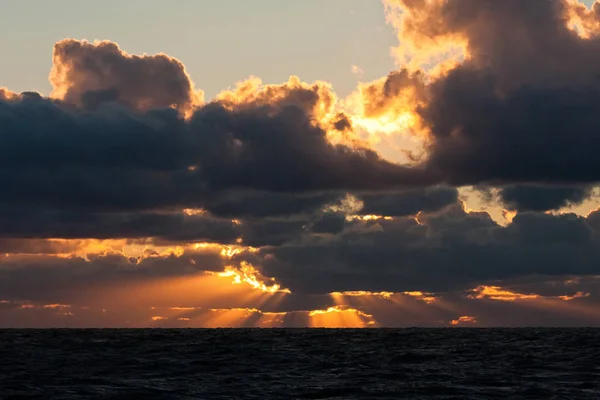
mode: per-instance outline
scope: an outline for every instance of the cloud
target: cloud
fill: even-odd
[[[168,287],[171,279],[190,280],[190,288],[203,286],[192,281],[205,271],[221,271],[252,264],[263,280],[273,277],[282,288],[291,289],[298,302],[292,309],[328,309],[333,298],[312,303],[309,298],[314,295],[327,297],[332,292],[348,293],[352,292],[405,293],[416,300],[429,299],[433,302],[445,293],[463,292],[485,285],[490,287],[503,286],[515,293],[537,293],[541,296],[574,296],[577,292],[590,293],[589,287],[555,285],[555,294],[543,282],[553,279],[565,282],[576,276],[582,277],[600,275],[599,233],[593,212],[588,219],[571,214],[557,215],[519,212],[509,226],[499,226],[485,213],[466,213],[459,203],[434,212],[422,212],[417,216],[361,219],[349,218],[346,213],[329,211],[313,225],[301,226],[301,222],[258,219],[241,225],[242,237],[260,248],[225,248],[217,244],[191,245],[181,249],[151,250],[161,241],[149,242],[150,247],[138,255],[128,254],[124,247],[136,241],[110,242],[78,240],[5,239],[0,242],[0,250],[11,254],[0,259],[0,296],[8,300],[22,299],[50,303],[77,303],[81,288],[104,290],[111,287],[136,287],[147,282],[156,282],[153,287]],[[527,290],[517,286],[532,275],[541,279]],[[155,291],[146,301],[158,301],[181,291],[171,291],[159,296]],[[256,230],[259,222],[281,228],[269,227],[266,231]],[[279,312],[287,309],[276,307],[268,311]],[[163,245],[179,243],[167,240]]]
[[[596,209],[598,210],[593,211],[588,215],[587,220],[588,224],[592,227],[597,231],[600,231],[600,209]]]
[[[372,194],[360,195],[360,199],[365,203],[360,213],[370,215],[397,216],[403,216],[414,215],[422,211],[429,212],[439,210],[458,201],[458,193],[455,188],[445,187],[430,187],[425,189],[420,189],[384,194]]]
[[[50,75],[50,81],[53,87],[52,97],[89,109],[94,109],[105,102],[115,101],[126,105],[136,110],[145,111],[156,108],[171,107],[184,111],[202,102],[202,92],[198,92],[181,62],[164,54],[138,56],[129,54],[120,49],[116,43],[108,41],[97,41],[93,43],[71,39],[64,39],[55,44],[53,54],[53,66]]]
[[[6,88],[2,87],[0,87],[0,101],[7,101],[13,99],[18,98],[18,95],[15,93],[11,91]]]
[[[373,118],[392,113],[395,114],[400,114],[404,111],[411,111],[415,110],[419,103],[425,99],[427,89],[422,72],[418,71],[412,72],[406,69],[391,72],[388,76],[375,81],[361,84],[358,88],[362,102],[363,113],[365,117]]]
[[[352,74],[359,76],[362,76],[364,73],[363,69],[356,65],[352,65],[351,70]]]
[[[491,0],[412,1],[406,0],[387,0],[388,18],[397,29],[400,45],[395,51],[404,68],[382,81],[371,84],[375,96],[363,96],[365,103],[375,110],[386,110],[386,104],[404,104],[398,111],[391,109],[388,119],[408,112],[417,118],[420,136],[425,134],[425,154],[422,165],[435,176],[452,185],[502,184],[545,185],[549,187],[546,194],[555,198],[549,205],[511,204],[529,209],[553,208],[586,197],[587,184],[599,181],[596,133],[600,127],[595,117],[600,96],[596,73],[600,65],[597,7],[590,12],[579,3],[562,0],[523,3],[517,0],[498,2]],[[518,201],[514,188],[505,191],[509,202]],[[573,15],[578,15],[582,29],[572,29]],[[564,187],[582,186],[568,193]],[[370,97],[380,100],[372,104]],[[395,90],[384,90],[388,87],[400,88]]]
[[[295,193],[325,191],[369,190],[407,187],[426,184],[422,171],[385,161],[372,150],[331,144],[322,128],[313,125],[305,111],[295,106],[279,107],[259,104],[231,110],[216,102],[198,109],[188,122],[173,110],[157,110],[141,113],[116,107],[104,107],[92,112],[69,109],[49,100],[30,94],[20,101],[0,102],[0,127],[3,133],[0,167],[0,182],[7,192],[4,203],[32,206],[85,208],[90,209],[143,209],[176,207],[202,208],[207,198],[226,190],[251,190]]]
[[[501,98],[496,96],[493,80],[483,77],[481,73],[464,70],[457,70],[436,85],[434,98],[423,112],[424,118],[430,122],[435,141],[430,150],[428,164],[430,168],[444,172],[447,181],[457,185],[474,183],[509,182],[533,182],[563,184],[569,182],[574,184],[594,182],[599,179],[596,173],[594,136],[597,129],[590,117],[594,114],[598,95],[593,87],[582,89],[565,87],[557,89],[529,87],[508,93]],[[570,159],[568,165],[560,160]],[[535,162],[530,161],[535,156]]]
[[[143,238],[154,238],[164,240],[185,242],[189,241],[204,242],[210,241],[224,243],[233,243],[241,234],[239,224],[229,219],[221,219],[206,213],[191,214],[184,211],[172,212],[89,212],[83,210],[52,209],[16,207],[5,207],[0,210],[0,237],[9,238],[64,238],[68,239],[87,238],[103,239],[120,238],[136,239]]]
[[[572,214],[556,215],[529,213],[519,213],[508,227],[499,226],[485,213],[467,213],[457,205],[435,213],[422,213],[417,217],[400,217],[390,220],[352,221],[342,232],[329,239],[313,237],[291,242],[275,248],[265,248],[259,253],[263,260],[253,260],[268,276],[276,276],[282,284],[294,292],[325,293],[342,291],[441,292],[466,290],[486,283],[511,280],[535,275],[562,277],[576,275],[593,276],[600,273],[597,266],[600,259],[598,231],[594,230],[585,218]]]
[[[463,30],[470,40],[469,45],[470,59],[433,85],[431,103],[423,113],[430,122],[437,142],[431,153],[431,164],[440,168],[449,167],[456,179],[559,181],[596,181],[593,138],[598,128],[591,117],[595,112],[599,92],[594,72],[600,64],[600,58],[596,57],[600,43],[596,40],[584,40],[568,29],[564,23],[565,3],[559,1],[535,2],[523,8],[521,2],[507,1],[492,14],[485,13],[487,2],[448,2],[456,7],[473,5],[470,15],[458,8],[454,15],[463,15],[457,30]],[[457,161],[451,161],[459,152],[462,156]],[[560,160],[570,159],[568,166]],[[535,163],[529,162],[535,153]]]
[[[529,185],[509,185],[500,189],[500,196],[506,207],[512,210],[525,211],[539,211],[556,210],[565,207],[579,205],[592,196],[592,189],[588,186],[561,186]]]
[[[314,193],[279,193],[267,191],[245,190],[229,190],[214,194],[203,203],[206,210],[217,216],[233,218],[247,218],[288,217],[300,214],[311,215],[318,211],[325,205],[344,197],[344,192],[326,191]]]

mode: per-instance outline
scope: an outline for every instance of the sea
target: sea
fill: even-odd
[[[594,329],[447,329],[84,329],[0,330],[0,399],[600,399],[600,330]]]

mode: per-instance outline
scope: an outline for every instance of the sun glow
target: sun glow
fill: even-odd
[[[240,254],[244,252],[256,253],[260,250],[254,247],[246,246],[225,246],[217,245],[221,248],[220,255],[225,258],[231,259]]]
[[[597,10],[595,6],[589,7],[584,3],[579,0],[567,0],[566,24],[568,28],[577,33],[582,39],[589,39],[598,36],[600,29],[600,23],[597,16]]]
[[[469,325],[473,325],[477,324],[477,320],[475,317],[471,316],[460,316],[460,317],[454,320],[450,321],[450,325],[454,326]]]
[[[471,291],[471,292],[467,297],[471,299],[489,299],[499,301],[503,301],[512,302],[520,300],[554,300],[569,301],[587,297],[591,294],[582,292],[578,292],[572,295],[544,296],[533,293],[526,294],[515,292],[495,286],[479,286]]]
[[[431,293],[427,293],[419,291],[412,291],[410,292],[402,292],[406,295],[420,300],[428,304],[430,304],[436,301],[438,299]]]
[[[335,298],[338,297],[345,297],[343,296],[352,297],[380,297],[384,299],[388,300],[395,294],[392,292],[380,292],[358,291],[345,291],[343,292],[332,292],[330,295]]]
[[[389,221],[393,220],[393,217],[389,216],[371,215],[351,215],[346,217],[347,220],[351,221],[355,220],[366,221],[371,221],[384,220]]]
[[[287,313],[285,312],[265,312],[259,309],[253,308],[214,308],[208,310],[190,321],[203,327],[218,328],[239,328],[243,327],[266,328],[274,328],[282,326]]]
[[[223,272],[217,273],[218,276],[223,277],[231,277],[234,284],[240,284],[244,283],[249,285],[253,288],[267,293],[291,293],[290,289],[283,288],[278,284],[274,278],[266,278],[254,267],[249,263],[242,261],[239,267],[227,266]],[[270,285],[264,281],[271,281]]]
[[[571,296],[567,295],[564,295],[558,296],[559,299],[565,301],[570,301],[576,299],[589,297],[590,295],[590,293],[585,293],[580,291]]]
[[[525,294],[514,292],[495,286],[480,286],[475,289],[466,297],[473,299],[481,299],[488,298],[492,300],[503,301],[507,301],[511,302],[517,300],[525,300],[538,299],[542,296],[535,294]]]
[[[183,213],[189,216],[202,215],[203,215],[207,214],[206,210],[202,209],[193,209],[189,208],[187,209],[183,209]],[[194,170],[193,168],[192,170]]]
[[[356,128],[364,130],[371,133],[379,133],[389,135],[401,133],[416,127],[417,118],[410,112],[402,112],[401,114],[394,116],[388,114],[375,118],[368,118],[356,116],[351,117],[353,124]]]
[[[502,215],[507,222],[508,224],[512,223],[514,219],[517,215],[517,211],[507,210],[503,210],[502,213]]]
[[[275,328],[287,326],[323,328],[361,328],[378,326],[371,314],[352,307],[333,306],[326,309],[286,311],[276,312],[264,311],[260,308],[244,307],[196,309],[185,314],[177,313],[166,316],[153,316],[152,320],[164,326],[197,326],[215,328],[239,328],[243,327],[266,328]],[[163,313],[169,312],[169,308],[162,308]]]
[[[354,308],[339,306],[333,306],[323,310],[313,310],[308,313],[309,321],[311,327],[336,328],[358,328],[362,327],[375,326],[376,323],[372,315]]]

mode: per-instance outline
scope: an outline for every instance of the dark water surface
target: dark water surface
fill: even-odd
[[[383,399],[504,399],[508,398],[557,399],[600,399],[600,329],[489,329],[311,330],[195,330],[123,329],[119,330],[0,330],[0,399],[7,399]]]

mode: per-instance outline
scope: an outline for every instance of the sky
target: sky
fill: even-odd
[[[51,55],[54,43],[65,38],[114,41],[131,54],[165,53],[183,62],[188,72],[209,98],[251,75],[257,76],[270,84],[285,81],[291,75],[297,75],[307,81],[325,79],[331,82],[339,93],[350,94],[360,79],[371,80],[385,75],[395,67],[389,52],[395,41],[393,28],[386,24],[383,6],[377,1],[341,0],[290,2],[271,0],[244,1],[240,0],[210,1],[181,0],[174,8],[170,3],[159,0],[143,0],[82,2],[75,0],[61,0],[60,4],[47,2],[32,6],[26,2],[11,2],[0,18],[0,50],[11,61],[4,63],[1,84],[16,91],[35,90],[48,95],[51,90],[47,75],[52,63]],[[360,76],[352,71],[352,66],[358,66],[365,72]],[[18,37],[18,46],[14,45],[13,37]]]
[[[569,0],[537,2],[482,0],[341,0],[289,2],[271,0],[214,2],[183,0],[173,7],[162,1],[90,2],[64,1],[33,6],[13,1],[0,16],[0,186],[0,327],[373,327],[600,326],[600,163],[599,83],[596,76],[600,66],[600,5]]]

